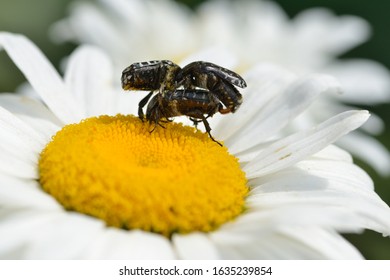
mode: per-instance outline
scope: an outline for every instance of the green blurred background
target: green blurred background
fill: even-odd
[[[67,7],[71,0],[0,0],[0,31],[9,31],[25,34],[39,46],[57,68],[62,57],[67,56],[76,46],[69,44],[55,45],[48,39],[48,30],[51,23],[66,16],[68,11]],[[298,1],[284,0],[276,0],[285,10],[292,17],[304,9],[319,6],[331,8],[337,14],[350,14],[360,16],[371,23],[373,32],[372,38],[366,43],[345,54],[344,57],[360,57],[376,60],[390,68],[390,56],[388,52],[390,48],[390,38],[389,34],[390,20],[389,12],[390,2],[382,0],[302,0]],[[345,236],[369,259],[390,259],[390,238],[383,238],[380,234],[367,230],[363,235],[349,235]],[[13,92],[18,85],[24,81],[24,77],[13,64],[4,52],[0,52],[0,92]],[[377,193],[390,205],[390,192],[389,188],[390,178],[381,178],[368,166],[361,162],[356,162],[367,171],[375,181]],[[365,108],[374,112],[387,122],[390,118],[390,104],[385,104],[378,106]],[[387,131],[377,138],[390,149],[390,127],[387,126]],[[187,4],[194,9],[202,1],[200,0],[176,0]]]

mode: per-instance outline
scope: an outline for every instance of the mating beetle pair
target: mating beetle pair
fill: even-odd
[[[123,70],[121,79],[123,89],[128,90],[147,90],[151,92],[139,102],[138,115],[142,121],[144,117],[143,107],[148,104],[146,112],[146,119],[150,122],[160,125],[160,121],[163,119],[170,121],[170,118],[178,116],[188,116],[196,124],[202,121],[211,139],[221,145],[221,144],[214,139],[210,133],[211,129],[206,119],[218,112],[222,114],[233,113],[238,109],[242,102],[242,96],[235,86],[245,88],[246,84],[243,78],[234,72],[214,64],[207,62],[198,61],[189,64],[182,68],[176,64],[168,60],[157,60],[154,61],[134,63]],[[153,97],[151,96],[155,93],[158,93]]]

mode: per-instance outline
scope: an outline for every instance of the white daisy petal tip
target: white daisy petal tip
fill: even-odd
[[[79,121],[82,117],[81,111],[78,105],[71,97],[68,90],[59,74],[51,63],[41,51],[33,42],[23,35],[6,32],[0,32],[0,45],[7,53],[14,63],[24,75],[33,88],[40,96],[45,103],[59,119],[65,123],[71,123]]]
[[[331,64],[326,69],[327,73],[337,76],[343,86],[345,93],[338,98],[345,102],[355,104],[359,104],[372,105],[389,102],[390,98],[390,71],[383,65],[375,61],[364,59],[344,59],[340,62]]]
[[[331,75],[319,73],[315,73],[304,76],[300,79],[298,79],[296,83],[304,85],[309,95],[312,92],[317,92],[323,95],[338,95],[343,93],[342,85],[339,80],[335,77]]]
[[[366,41],[371,36],[371,28],[368,22],[364,19],[360,17],[351,15],[336,16],[331,10],[324,8],[313,8],[304,11],[297,15],[294,21],[295,26],[301,36],[307,36],[306,39],[318,38],[318,36],[326,36],[326,40],[321,40],[321,48],[332,52],[337,55],[346,51]],[[314,41],[313,44],[317,44]]]
[[[66,84],[69,89],[71,94],[83,110],[84,114],[87,116],[93,116],[113,113],[113,95],[112,90],[113,78],[114,76],[111,61],[107,55],[101,48],[91,45],[82,45],[75,50],[69,57],[64,78]],[[96,92],[100,92],[101,98],[96,98]]]
[[[252,179],[279,171],[296,163],[320,151],[340,138],[363,124],[369,117],[368,111],[364,110],[348,111],[335,116],[317,126],[310,129],[301,131],[271,143],[265,149],[261,150],[254,159],[247,164],[242,168],[247,173],[247,178]]]
[[[347,135],[338,141],[339,146],[349,150],[354,153],[355,157],[359,158],[365,161],[371,165],[375,169],[377,173],[383,177],[386,177],[390,175],[390,152],[377,140],[357,131],[355,131]]]
[[[356,123],[356,127],[351,130],[353,130],[359,127],[365,123],[369,118],[370,116],[370,112],[367,110],[359,110],[355,111],[351,111],[352,114],[355,121],[353,122]]]

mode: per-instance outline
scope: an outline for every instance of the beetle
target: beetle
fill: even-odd
[[[159,89],[163,90],[165,87],[169,90],[173,90],[175,86],[174,82],[176,77],[181,69],[178,65],[168,60],[152,60],[154,61],[140,62],[134,63],[129,66],[123,70],[121,80],[123,89],[128,90],[149,90],[154,91]]]
[[[242,102],[242,96],[235,86],[242,88],[246,88],[246,82],[240,75],[230,70],[209,62],[197,61],[191,63],[182,68],[171,61],[167,60],[155,60],[147,62],[141,62],[133,63],[123,71],[121,80],[123,89],[128,90],[150,90],[149,94],[139,102],[138,115],[142,120],[144,116],[143,109],[155,91],[162,94],[165,89],[172,91],[179,88],[190,89],[202,88],[207,90],[218,98],[225,107],[220,113],[225,114],[232,112],[233,113],[238,109]]]
[[[242,102],[242,96],[235,86],[242,88],[247,87],[245,80],[238,74],[230,70],[209,62],[197,61],[187,65],[177,74],[176,79],[177,86],[182,86],[185,88],[197,88],[197,87],[209,90],[213,94],[227,107],[220,111],[220,113],[224,114],[232,112],[233,113],[238,109]]]
[[[163,117],[167,120],[172,117],[184,115],[189,117],[196,124],[201,121],[204,123],[207,132],[212,139],[219,144],[210,134],[211,129],[206,119],[218,112],[222,114],[233,113],[238,109],[242,102],[242,95],[235,87],[245,88],[247,86],[245,80],[238,74],[230,70],[209,62],[199,61],[192,62],[182,68],[171,61],[167,60],[152,60],[154,61],[132,63],[130,66],[123,70],[121,80],[123,89],[128,90],[146,90],[151,91],[138,103],[138,116],[143,121],[145,117],[143,109],[147,104],[146,119],[160,125],[160,121]]]
[[[209,91],[201,89],[194,89],[186,90],[181,89],[173,91],[165,91],[160,95],[155,95],[148,104],[146,114],[146,119],[151,122],[161,126],[160,121],[163,120],[171,121],[170,118],[178,116],[187,116],[196,124],[202,121],[209,136],[212,140],[221,146],[223,145],[214,139],[211,134],[211,128],[207,120],[207,118],[211,117],[222,109],[222,105],[218,99],[214,95],[210,95]]]
[[[128,67],[123,70],[121,80],[123,90],[145,90],[150,91],[146,97],[139,102],[138,115],[142,121],[144,117],[143,108],[149,100],[152,94],[156,91],[162,92],[166,89],[171,90],[175,90],[175,78],[181,69],[178,65],[168,60],[153,60],[153,61],[133,63]]]

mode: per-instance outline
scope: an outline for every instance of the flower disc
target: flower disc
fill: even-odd
[[[170,236],[174,232],[210,231],[240,214],[244,208],[245,197],[248,191],[246,178],[236,158],[230,155],[225,147],[221,147],[205,134],[180,124],[172,123],[163,124],[165,128],[141,122],[137,117],[118,115],[114,117],[103,116],[86,119],[79,123],[66,126],[56,134],[41,154],[39,165],[41,184],[44,190],[51,194],[67,209],[90,215],[104,220],[107,225],[127,229],[140,229]]]

